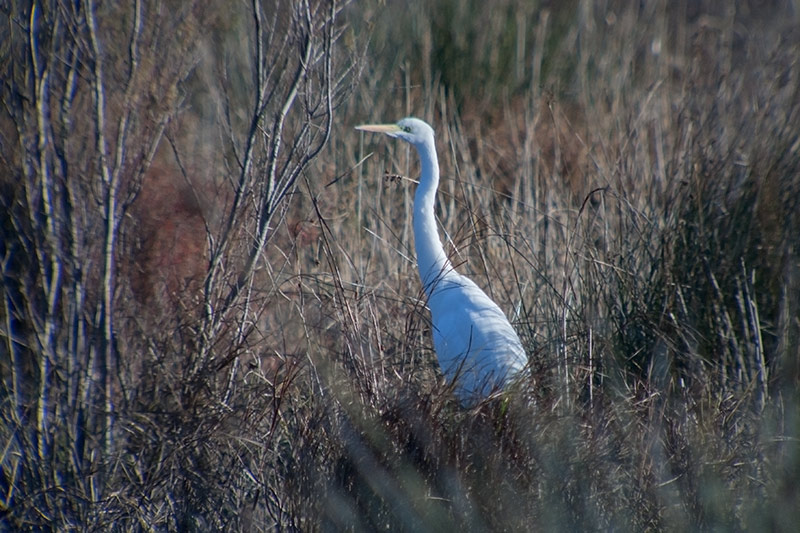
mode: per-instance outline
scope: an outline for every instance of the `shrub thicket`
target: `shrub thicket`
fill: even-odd
[[[794,529],[800,518],[800,397],[800,241],[800,45],[795,8],[790,2],[527,3],[501,2],[260,3],[231,7],[143,2],[128,6],[15,6],[4,12],[2,56],[2,235],[0,524],[10,529],[165,530],[586,530]],[[453,398],[436,367],[427,312],[413,261],[411,210],[417,162],[408,145],[355,132],[358,123],[396,120],[411,113],[434,124],[443,171],[437,216],[452,259],[498,302],[517,328],[530,356],[530,373],[503,397],[464,411]]]

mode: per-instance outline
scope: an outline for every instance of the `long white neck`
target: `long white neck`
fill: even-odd
[[[415,195],[413,222],[417,259],[420,277],[426,293],[429,297],[437,281],[453,272],[452,266],[448,260],[438,234],[434,212],[434,207],[439,180],[439,166],[434,144],[432,138],[429,142],[416,146],[421,162],[421,177]]]

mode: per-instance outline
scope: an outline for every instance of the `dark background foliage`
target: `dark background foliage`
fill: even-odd
[[[8,530],[446,530],[794,530],[800,518],[800,410],[798,406],[800,304],[800,40],[797,6],[790,2],[359,2],[168,2],[98,3],[14,2],[0,6],[0,268],[0,525]],[[407,145],[353,131],[360,122],[388,122],[413,114],[434,124],[443,174],[437,214],[450,257],[506,310],[528,350],[530,373],[503,397],[465,411],[454,401],[435,364],[428,319],[413,260],[410,217],[417,162]]]

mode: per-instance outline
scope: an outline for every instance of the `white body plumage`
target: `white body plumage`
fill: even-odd
[[[454,391],[463,404],[470,405],[508,384],[525,366],[527,359],[518,336],[502,311],[472,280],[456,272],[447,257],[438,235],[434,213],[434,207],[439,178],[438,160],[436,155],[433,129],[426,122],[413,118],[406,118],[396,124],[358,126],[360,130],[384,133],[404,140],[415,146],[421,160],[421,178],[415,194],[413,223],[418,267],[432,317],[434,347],[442,370],[448,382],[454,383]]]

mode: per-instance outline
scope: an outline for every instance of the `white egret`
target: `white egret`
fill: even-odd
[[[418,269],[431,313],[434,346],[440,366],[448,382],[454,385],[456,395],[464,405],[472,405],[478,400],[507,385],[525,366],[527,359],[519,338],[499,306],[470,279],[456,272],[446,255],[438,234],[434,213],[434,206],[439,180],[439,169],[434,139],[434,132],[430,125],[416,118],[406,118],[395,124],[362,125],[355,128],[363,131],[383,133],[410,143],[416,148],[421,162],[421,177],[415,193],[413,223]]]

